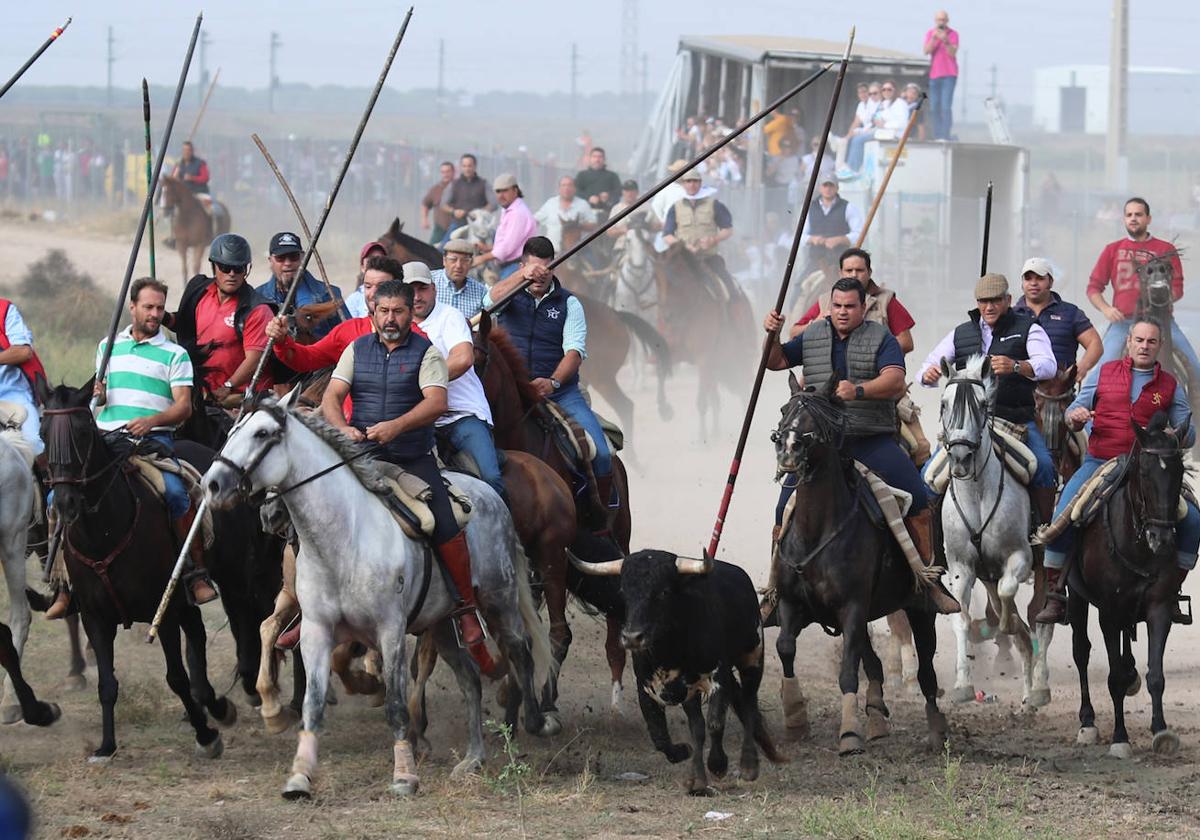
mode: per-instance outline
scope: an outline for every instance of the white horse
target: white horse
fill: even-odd
[[[31,611],[25,595],[28,531],[34,513],[36,488],[32,471],[33,453],[21,434],[18,421],[17,427],[7,426],[0,430],[0,542],[0,563],[3,567],[9,598],[9,625],[13,638],[13,643],[19,657],[27,640],[31,619]],[[6,675],[0,689],[0,723],[11,724],[23,720],[22,712],[10,678]],[[0,404],[0,412],[5,412],[12,404]],[[24,407],[14,407],[24,412]]]
[[[627,230],[620,239],[621,245],[618,258],[613,306],[615,310],[630,312],[653,324],[658,302],[658,292],[654,269],[653,235],[644,215],[634,213],[626,221]]]
[[[1000,617],[1000,632],[1015,634],[1023,668],[1024,683],[1023,702],[1039,707],[1049,702],[1047,655],[1054,625],[1038,625],[1036,654],[1029,629],[1016,610],[1015,599],[1019,584],[1031,578],[1033,558],[1029,540],[1030,502],[1028,490],[1009,473],[994,451],[989,416],[997,385],[988,356],[974,355],[961,370],[953,370],[943,359],[942,372],[949,380],[941,400],[942,443],[950,460],[950,481],[940,509],[950,590],[963,609],[952,617],[957,643],[956,681],[950,697],[958,703],[975,699],[969,663],[970,597],[977,576],[983,583],[989,600]]]
[[[240,493],[274,488],[283,498],[300,541],[296,562],[296,592],[304,616],[300,643],[308,677],[298,749],[283,794],[288,799],[309,798],[317,764],[317,733],[322,723],[333,648],[341,642],[356,640],[382,652],[386,715],[394,734],[392,790],[400,796],[415,793],[419,783],[410,739],[407,700],[406,634],[432,631],[440,656],[450,664],[467,703],[469,740],[466,756],[452,771],[455,779],[480,768],[484,755],[479,671],[467,652],[459,646],[450,615],[456,604],[425,542],[408,537],[373,490],[382,488],[378,468],[365,459],[347,461],[358,453],[350,441],[315,416],[289,411],[285,405],[268,399],[239,422],[203,481],[210,499],[217,505],[231,505]],[[553,662],[547,629],[537,618],[524,559],[506,505],[490,487],[468,475],[454,478],[476,505],[466,532],[482,607],[492,619],[489,630],[509,664],[509,674],[525,702],[525,728],[538,735],[555,735],[560,724],[544,718],[537,703]]]

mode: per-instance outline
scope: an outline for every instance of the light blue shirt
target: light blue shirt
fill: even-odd
[[[1172,427],[1177,428],[1189,418],[1191,410],[1185,390],[1182,386],[1177,385],[1169,412],[1169,419]],[[1099,377],[1098,376],[1085,382],[1079,393],[1068,408],[1068,412],[1077,408],[1084,408],[1090,410],[1094,408]],[[1154,370],[1142,370],[1133,367],[1129,399],[1131,405],[1137,401],[1145,385],[1153,378]],[[1195,425],[1189,425],[1188,443],[1189,447],[1195,439]],[[1085,426],[1090,435],[1092,423],[1090,422]]]
[[[16,401],[33,406],[33,395],[28,380],[22,370],[17,365],[0,365],[0,399]],[[4,322],[4,331],[11,346],[25,345],[33,347],[33,335],[14,303],[10,302]]]
[[[583,359],[587,358],[586,348],[587,332],[586,319],[583,306],[577,297],[572,295],[568,297],[566,308],[566,316],[563,329],[563,350],[564,354],[571,350],[578,352]],[[487,308],[492,306],[493,302],[489,291],[483,299],[483,307]],[[535,306],[540,306],[546,295],[536,300]],[[522,294],[531,294],[526,290]],[[547,289],[547,296],[551,290]]]
[[[361,286],[343,300],[344,304],[349,313],[352,318],[367,317],[369,313],[367,307],[363,290]]]

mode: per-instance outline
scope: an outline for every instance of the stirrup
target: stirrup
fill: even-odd
[[[1189,626],[1193,623],[1193,619],[1191,605],[1191,595],[1179,594],[1177,597],[1177,604],[1172,616],[1172,623],[1178,624],[1184,626]],[[1186,611],[1182,608],[1186,605]]]
[[[451,618],[457,619],[465,615],[474,614],[483,632],[483,638],[480,644],[492,639],[486,620],[478,606],[469,606],[462,604],[450,613]],[[450,622],[455,636],[457,646],[461,649],[468,649],[467,643],[463,640],[459,623],[457,620]]]
[[[209,603],[220,599],[220,594],[206,570],[202,569],[194,569],[182,576],[180,583],[184,586],[185,596],[190,606],[202,606],[197,603],[192,588],[192,584],[196,579],[203,579],[216,594],[216,597],[203,603]]]

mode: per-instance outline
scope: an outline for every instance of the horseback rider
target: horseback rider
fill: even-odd
[[[105,401],[96,421],[113,451],[147,453],[174,461],[174,430],[191,416],[192,361],[183,347],[167,339],[161,329],[168,291],[166,284],[147,276],[134,280],[130,292],[130,325],[116,336],[105,380],[94,383],[94,394]],[[196,514],[180,475],[163,469],[164,502],[181,545],[186,538]],[[204,565],[202,540],[193,540],[190,553],[194,570],[187,576],[193,601],[199,605],[219,597],[208,579]],[[61,586],[45,617],[52,620],[66,616],[69,605],[69,592]],[[97,369],[108,341],[103,339],[96,350]]]
[[[166,313],[163,323],[174,331],[180,343],[189,348],[195,347],[206,354],[204,379],[210,398],[218,403],[246,387],[252,377],[267,342],[265,328],[272,316],[271,304],[247,284],[252,261],[252,252],[248,241],[240,235],[230,233],[217,236],[211,244],[209,258],[213,276],[197,275],[188,281],[176,313]],[[257,384],[260,391],[270,387],[270,374],[265,371]]]
[[[446,360],[449,379],[446,396],[448,408],[434,423],[437,439],[446,441],[452,449],[468,455],[476,464],[480,478],[486,482],[508,503],[492,432],[493,418],[482,384],[474,368],[474,343],[470,324],[458,310],[437,300],[437,291],[427,264],[414,261],[403,265],[403,277],[413,291],[413,320]]]
[[[172,171],[172,176],[185,182],[192,192],[198,194],[209,194],[209,169],[205,160],[195,156],[193,144],[189,141],[185,141],[182,146],[181,158],[175,165]]]
[[[412,330],[413,289],[401,280],[389,280],[375,289],[374,331],[355,340],[343,351],[321,404],[325,420],[355,441],[376,443],[379,459],[399,466],[427,483],[432,494],[428,505],[436,521],[432,541],[462,604],[455,613],[463,642],[484,673],[491,673],[496,666],[486,648],[484,632],[478,615],[471,573],[471,559],[465,533],[458,527],[444,482],[432,452],[434,444],[434,423],[447,409],[448,368],[445,359],[430,340]],[[354,403],[350,421],[343,414],[343,402],[348,395]]]
[[[831,171],[821,177],[819,187],[820,193],[811,204],[802,234],[802,242],[805,247],[806,262],[802,274],[806,276],[818,270],[824,271],[832,262],[834,253],[850,246],[858,240],[865,222],[862,211],[839,195],[839,182],[836,174]]]
[[[859,281],[849,277],[840,279],[833,285],[830,315],[809,324],[802,334],[781,345],[778,334],[785,321],[777,310],[768,314],[763,325],[773,339],[767,364],[774,371],[803,365],[806,385],[820,390],[834,377],[837,381],[836,396],[845,403],[845,437],[843,451],[879,475],[887,484],[905,491],[913,498],[904,524],[926,566],[932,562],[930,514],[925,486],[914,464],[895,440],[897,400],[906,391],[904,355],[896,339],[879,323],[865,320],[866,291]],[[928,591],[939,613],[959,613],[959,605],[940,583]]]
[[[991,370],[999,378],[993,415],[1026,429],[1025,444],[1035,456],[1038,467],[1031,481],[1030,494],[1041,522],[1048,523],[1053,510],[1057,479],[1050,453],[1036,422],[1034,394],[1037,382],[1052,378],[1059,369],[1045,328],[1035,323],[1031,315],[1018,313],[1012,309],[1007,279],[1003,274],[989,273],[980,278],[975,287],[975,296],[978,307],[968,313],[969,318],[944,337],[924,361],[921,382],[927,387],[936,387],[942,375],[941,362],[966,361],[971,355],[982,354],[990,356]]]
[[[492,287],[484,301],[484,307],[492,307],[493,300],[502,298],[527,279],[530,284],[506,303],[498,318],[526,363],[532,383],[542,397],[552,400],[593,437],[596,453],[592,466],[600,500],[613,508],[612,455],[603,429],[579,388],[579,369],[586,356],[587,325],[583,305],[547,268],[555,255],[553,245],[546,237],[536,236],[525,243],[520,271]]]
[[[343,297],[339,287],[332,286],[334,299],[324,285],[306,269],[302,278],[296,279],[304,250],[297,235],[290,232],[277,232],[270,240],[268,261],[271,271],[271,278],[255,289],[261,296],[281,307],[293,282],[299,282],[293,302],[294,310],[306,305],[325,303],[333,299],[341,301]],[[313,326],[312,331],[316,338],[324,337],[339,321],[336,311]],[[350,316],[345,304],[341,303],[339,308],[346,318]]]
[[[1103,339],[1104,350],[1099,365],[1120,358],[1126,347],[1126,338],[1136,315],[1140,289],[1137,267],[1156,257],[1169,258],[1172,266],[1172,301],[1179,301],[1183,295],[1183,271],[1176,247],[1171,243],[1151,235],[1148,228],[1151,221],[1150,207],[1144,198],[1136,197],[1127,200],[1124,206],[1124,221],[1127,237],[1106,245],[1091,273],[1087,290],[1088,299],[1110,322]],[[1171,342],[1174,348],[1183,352],[1192,371],[1200,371],[1200,360],[1187,337],[1173,317],[1170,326]],[[1105,301],[1103,292],[1111,281],[1113,289],[1112,306]]]
[[[21,425],[21,434],[30,445],[34,455],[39,455],[45,450],[40,435],[40,420],[33,384],[37,375],[46,380],[46,373],[33,347],[33,336],[16,305],[11,300],[0,297],[0,401],[15,402],[26,410],[26,416]]]
[[[662,232],[667,246],[681,242],[725,282],[735,283],[718,251],[719,244],[733,236],[733,218],[727,206],[715,198],[715,190],[702,190],[702,176],[698,170],[692,169],[680,179],[685,193],[667,212]]]
[[[1134,319],[1126,341],[1128,356],[1104,363],[1095,379],[1085,383],[1080,393],[1066,411],[1067,422],[1076,429],[1091,425],[1087,454],[1079,468],[1064,487],[1054,514],[1056,518],[1074,499],[1080,489],[1108,460],[1129,453],[1136,442],[1130,419],[1144,428],[1158,411],[1168,411],[1172,427],[1178,429],[1189,423],[1190,409],[1186,395],[1173,376],[1161,368],[1158,358],[1161,347],[1162,325],[1147,317]],[[1076,538],[1076,528],[1070,527],[1046,547],[1045,562],[1048,588],[1046,606],[1034,619],[1041,623],[1066,623],[1063,568]],[[1188,572],[1195,567],[1200,539],[1200,512],[1189,500],[1185,519],[1176,524],[1178,575],[1177,585],[1181,587]],[[1177,609],[1172,619],[1175,623],[1190,623],[1190,618]],[[1195,440],[1195,427],[1189,425],[1186,446]]]
[[[651,233],[659,231],[662,227],[651,205],[647,204],[635,212],[628,218],[610,228],[605,235],[614,240],[614,250],[619,251],[625,248],[624,236],[631,228],[639,227]],[[640,194],[639,183],[631,178],[623,182],[620,201],[612,207],[611,216],[618,215],[635,202]]]
[[[914,345],[911,329],[916,323],[908,311],[899,301],[895,292],[876,283],[874,279],[870,253],[860,248],[848,248],[839,255],[839,269],[841,277],[850,277],[860,282],[865,288],[867,297],[866,302],[865,320],[878,322],[887,328],[896,339],[903,353],[912,352]],[[791,338],[801,334],[809,323],[829,315],[832,291],[821,294],[818,299],[791,329]]]
[[[1022,297],[1012,306],[1015,312],[1031,317],[1047,333],[1059,370],[1065,370],[1076,364],[1075,382],[1081,382],[1100,359],[1103,349],[1101,338],[1089,319],[1078,306],[1065,301],[1052,289],[1054,281],[1050,262],[1044,258],[1032,257],[1027,260],[1022,269]],[[1084,347],[1084,356],[1077,361],[1078,347]]]
[[[503,279],[515,273],[519,268],[523,245],[537,232],[537,221],[526,203],[515,176],[505,173],[495,177],[493,185],[497,199],[502,211],[499,223],[494,235],[491,247],[474,257],[472,267],[479,268],[494,259],[499,263],[499,278]]]
[[[470,243],[461,239],[450,239],[444,249],[443,269],[433,270],[432,275],[439,302],[452,306],[469,319],[473,318],[482,307],[487,288],[485,284],[467,274],[471,269],[474,248]]]

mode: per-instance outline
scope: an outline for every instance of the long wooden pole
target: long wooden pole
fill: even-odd
[[[55,29],[47,39],[38,49],[14,74],[0,89],[0,97],[4,96],[8,91],[19,79],[38,59],[63,33],[72,22],[73,18],[69,17],[63,25]]]
[[[208,104],[216,85],[221,71],[219,66],[215,72],[187,138],[187,142],[192,142],[207,108]]]
[[[147,78],[143,78],[142,84],[146,165],[146,180],[148,194],[152,195],[153,174],[152,169],[152,147],[150,102]],[[155,233],[154,224],[153,205],[152,203],[148,221],[150,277],[156,278]]]
[[[778,108],[788,100],[812,84],[832,67],[834,63],[827,63],[815,72],[751,117],[727,136],[707,149],[676,172],[669,174],[620,213],[610,217],[607,221],[566,251],[560,254],[548,264],[547,269],[551,271],[574,256],[627,217],[684,174],[707,159]],[[530,284],[531,280],[524,280],[485,310],[491,316]],[[480,315],[476,314],[471,320],[473,325],[478,323]]]
[[[853,247],[859,248],[863,246],[869,229],[878,209],[912,130],[919,117],[921,109],[926,100],[926,95],[923,91],[910,116],[909,120],[900,138],[896,149],[874,198],[859,236]]]
[[[990,229],[992,213],[993,191],[993,184],[990,180],[987,185],[985,201],[985,212],[982,245],[980,277],[987,273],[988,256],[990,237]]]
[[[175,92],[174,97],[155,162],[153,173],[135,235],[120,292],[117,298],[107,340],[97,372],[96,381],[103,382],[111,356],[116,333],[125,309],[125,303],[141,244],[153,206],[154,196],[170,139],[203,19],[201,12],[196,19]],[[104,403],[101,397],[96,400],[97,405]]]
[[[410,7],[397,34],[380,75],[352,140],[345,159],[330,192],[315,231],[304,254],[296,278],[302,277],[313,254],[339,190],[387,77],[396,54],[403,39],[413,13],[412,7]],[[268,338],[268,342],[263,352],[247,388],[246,395],[252,394],[266,364],[271,356],[275,338]],[[294,281],[288,291],[280,310],[282,314],[286,314],[292,306],[299,283]]]
[[[263,156],[270,169],[277,179],[287,198],[294,212],[316,260],[321,279],[329,296],[330,300],[338,300],[335,296],[324,265],[318,251],[312,245],[312,234],[307,222],[289,185],[272,156],[257,133],[252,133],[251,137]],[[343,307],[339,306],[336,311],[340,321],[345,321]],[[298,275],[294,283],[299,281],[302,275]]]
[[[790,284],[791,277],[800,247],[802,236],[820,174],[820,165],[827,146],[833,121],[845,76],[856,31],[852,27],[846,46],[829,104],[819,147],[815,155],[813,167],[782,282],[778,293],[775,311],[782,311]],[[708,556],[715,557],[747,442],[754,413],[760,393],[771,348],[777,337],[774,332],[766,336],[752,389],[709,544]]]

